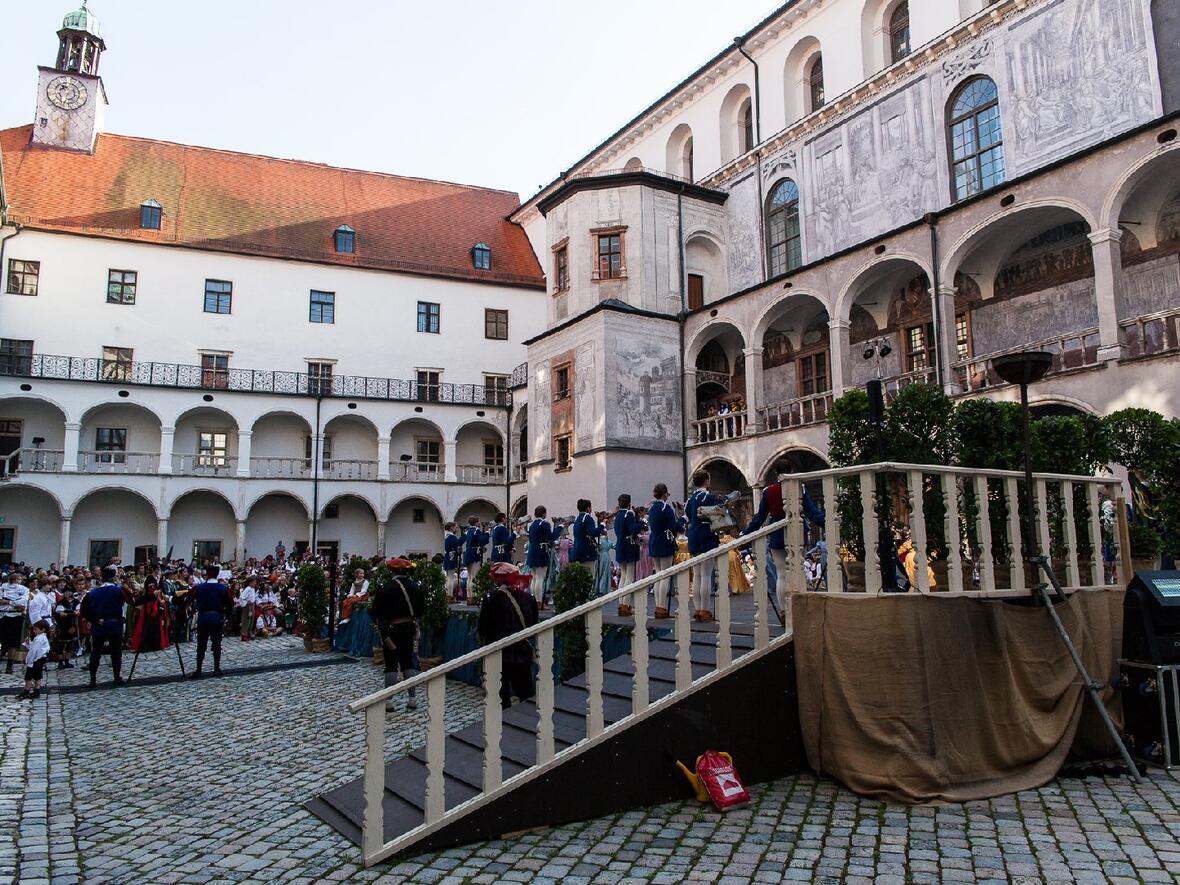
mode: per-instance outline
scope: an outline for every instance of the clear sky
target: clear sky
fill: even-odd
[[[780,4],[781,0],[624,0],[501,0],[497,2],[376,0],[92,0],[89,7],[101,20],[108,48],[100,67],[110,102],[105,131],[510,189],[526,198]],[[81,0],[0,0],[0,128],[33,122],[37,65],[53,65],[60,19]]]

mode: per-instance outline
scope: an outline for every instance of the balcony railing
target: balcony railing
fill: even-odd
[[[377,480],[379,462],[375,460],[341,459],[332,459],[324,466],[320,477],[335,480]]]
[[[262,457],[250,457],[250,474],[252,478],[281,479],[306,479],[311,477],[311,459],[296,457],[281,457],[266,456]]]
[[[1131,357],[1153,356],[1180,350],[1180,308],[1147,315],[1129,321],[1119,322],[1126,343],[1127,355]]]
[[[1048,373],[1052,374],[1097,365],[1098,338],[1099,330],[1095,328],[1071,334],[1043,339],[1020,346],[980,355],[954,363],[952,367],[957,374],[959,382],[965,390],[971,392],[1004,385],[1004,381],[992,370],[991,361],[997,357],[1010,353],[1031,350],[1047,351],[1053,354],[1053,361]]]
[[[506,469],[502,466],[470,465],[457,465],[456,469],[458,481],[462,483],[483,485],[504,484],[506,477]]]
[[[443,482],[445,478],[445,467],[441,464],[430,464],[410,462],[397,462],[390,465],[390,480],[422,482]]]
[[[526,387],[528,382],[528,363],[526,362],[516,367],[512,372],[509,384],[510,389],[514,390],[519,388]]]
[[[830,392],[797,398],[768,406],[759,410],[763,427],[771,431],[800,427],[823,422],[831,408],[832,396]]]
[[[746,435],[748,415],[743,411],[708,417],[692,422],[693,440],[697,443],[719,442],[738,438]]]
[[[231,477],[236,475],[238,458],[234,456],[215,454],[196,454],[178,453],[173,455],[173,473],[179,475]]]
[[[152,474],[158,473],[159,454],[142,452],[92,451],[80,451],[78,455],[78,471],[85,473]]]
[[[511,391],[480,384],[420,383],[411,380],[341,375],[322,377],[299,372],[236,368],[212,370],[192,365],[152,362],[114,362],[95,357],[77,357],[43,354],[29,356],[0,355],[0,375],[56,380],[127,384],[190,389],[415,402],[456,403],[489,406],[506,406],[511,404]]]
[[[511,472],[512,482],[524,482],[527,478],[526,465],[517,463],[512,465]]]
[[[24,472],[60,472],[64,459],[64,451],[36,448],[21,448],[0,459],[0,477],[5,477]]]

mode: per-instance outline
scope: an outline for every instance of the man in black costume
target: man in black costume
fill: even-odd
[[[400,558],[395,558],[386,562],[392,572],[392,577],[379,581],[371,596],[370,615],[377,625],[382,642],[386,688],[396,685],[400,678],[409,679],[418,674],[416,647],[418,619],[425,613],[425,598],[420,584],[410,576],[414,562]],[[408,691],[406,710],[417,709],[416,688]],[[393,697],[386,701],[386,710],[395,710]]]

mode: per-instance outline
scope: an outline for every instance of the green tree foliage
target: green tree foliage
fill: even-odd
[[[450,613],[445,586],[445,576],[443,570],[434,562],[424,560],[416,562],[413,574],[414,579],[418,581],[422,588],[425,600],[425,612],[420,624],[424,632],[429,634],[431,641],[437,639],[445,629]]]
[[[556,639],[560,646],[559,668],[560,678],[563,682],[584,672],[587,647],[584,618],[578,618],[556,628]],[[594,590],[593,573],[582,563],[571,563],[560,570],[555,592],[555,604],[558,614],[578,607],[590,600]]]
[[[302,565],[297,573],[297,596],[299,615],[304,628],[305,636],[317,638],[327,622],[328,610],[328,579],[323,569],[318,563],[309,562]]]
[[[470,605],[479,606],[485,594],[492,590],[493,584],[490,574],[491,563],[485,561],[479,568],[473,576],[469,575],[468,601]]]

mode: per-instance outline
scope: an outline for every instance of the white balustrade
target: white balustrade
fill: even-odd
[[[457,481],[461,483],[484,485],[504,484],[506,480],[506,470],[504,466],[482,465],[456,465],[456,471]]]
[[[1135,357],[1152,356],[1170,352],[1180,349],[1180,309],[1172,309],[1142,316],[1119,323],[1126,345],[1128,356]]]
[[[236,475],[237,460],[235,456],[211,454],[173,453],[173,475],[184,475],[231,477]]]
[[[774,431],[806,426],[825,421],[832,405],[832,396],[830,392],[810,396],[800,397],[766,406],[758,410],[762,427],[770,431]]]
[[[364,862],[371,866],[530,779],[614,735],[791,640],[789,598],[782,630],[772,620],[764,557],[766,537],[785,528],[788,589],[803,594],[805,545],[802,483],[821,483],[824,494],[828,578],[818,592],[849,592],[849,598],[875,597],[881,588],[878,542],[882,501],[894,508],[893,492],[905,488],[911,506],[888,517],[896,525],[907,525],[914,550],[914,583],[918,592],[962,596],[1026,596],[1021,547],[1021,513],[1018,503],[1022,475],[1016,472],[890,463],[782,476],[786,518],[716,549],[607,594],[449,662],[353,702],[349,709],[366,715],[363,835]],[[424,689],[427,707],[426,737],[425,814],[421,825],[384,842],[385,701],[411,689]],[[1064,497],[1065,526],[1060,532],[1074,559],[1063,568],[1067,592],[1103,585],[1099,500],[1120,494],[1118,481],[1108,478],[1038,474],[1034,479],[1036,542],[1047,554],[1052,534],[1047,500],[1059,490]],[[484,740],[481,793],[458,805],[447,807],[444,788],[446,683],[448,676],[467,666],[483,667]],[[505,780],[501,755],[503,720],[500,698],[503,650],[522,641],[534,643],[539,673],[536,689],[536,764]],[[585,736],[559,751],[555,744],[555,638],[562,626],[584,630],[587,642],[583,660],[586,687]],[[621,601],[634,607],[632,702],[627,714],[609,722],[604,700],[603,620]],[[654,701],[649,698],[648,591],[664,578],[676,578],[674,688]],[[729,553],[751,545],[759,562],[753,589],[752,647],[734,644],[734,614],[727,581]],[[712,558],[720,592],[714,604],[717,630],[692,631],[688,576]],[[692,662],[693,643],[716,643],[715,666],[703,673]],[[1076,551],[1080,533],[1094,550],[1096,568],[1085,585]],[[923,490],[931,500],[941,495],[946,510],[941,525],[926,525]],[[926,572],[927,550],[947,557],[945,577],[931,584]],[[844,525],[836,513],[838,498],[863,506],[863,518]],[[965,537],[972,541],[971,557],[980,574],[978,590],[959,555]],[[993,546],[1012,573],[1008,587],[997,587]],[[854,581],[848,552],[864,548],[864,581]],[[1072,503],[1075,489],[1086,503],[1084,514]],[[1088,525],[1082,534],[1073,525],[1078,514]],[[989,501],[994,489],[1004,494]]]
[[[64,461],[64,451],[39,448],[20,448],[7,455],[0,458],[0,478],[8,477],[22,473],[61,472]]]
[[[78,451],[78,471],[84,473],[156,474],[158,470],[159,453],[110,451]]]
[[[1077,332],[1034,341],[1023,345],[978,355],[953,363],[952,367],[963,389],[970,392],[1001,386],[1006,383],[995,374],[990,366],[995,358],[1008,354],[1023,351],[1047,351],[1053,355],[1053,361],[1048,374],[1098,365],[1099,329],[1093,328]]]
[[[724,415],[709,416],[692,422],[692,432],[693,440],[697,443],[704,443],[724,441],[743,437],[747,432],[747,411],[728,413]]]

